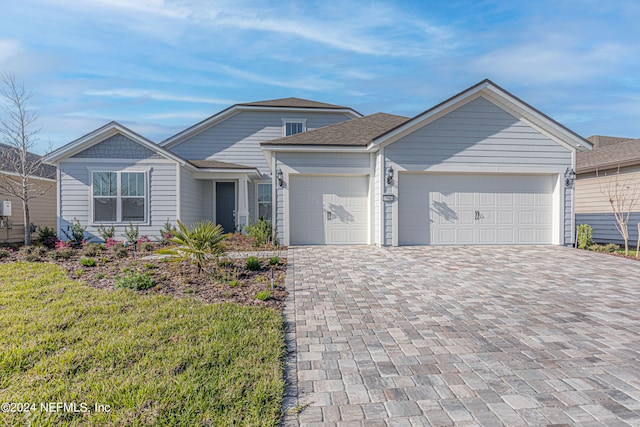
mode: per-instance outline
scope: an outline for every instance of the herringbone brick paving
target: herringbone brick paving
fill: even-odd
[[[288,254],[287,286],[290,293],[285,310],[289,353],[287,364],[286,426],[447,426],[640,425],[640,262],[606,255],[553,246],[513,247],[389,247],[290,247]]]

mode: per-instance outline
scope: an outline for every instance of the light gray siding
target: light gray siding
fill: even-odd
[[[288,194],[288,186],[290,174],[319,175],[369,175],[371,171],[371,157],[369,153],[342,153],[280,152],[277,154],[276,169],[283,170],[284,183],[283,187],[276,187],[276,223],[277,239],[281,242],[285,242],[285,208],[284,201]]]
[[[71,157],[74,158],[107,159],[135,159],[162,158],[157,153],[145,147],[121,134],[117,134],[108,138],[101,142],[92,146]]]
[[[617,228],[617,224],[612,213],[596,213],[576,214],[576,227],[581,224],[589,224],[593,229],[593,240],[598,243],[615,243],[620,245],[624,245],[624,241],[621,236]],[[630,218],[628,225],[629,235],[629,244],[631,248],[635,249],[638,237],[638,225],[640,222],[640,212],[632,212]]]
[[[256,167],[264,174],[270,174],[269,167],[260,147],[260,143],[282,137],[283,133],[282,118],[301,119],[307,119],[307,130],[314,129],[341,122],[350,119],[346,115],[338,113],[315,113],[311,110],[307,113],[273,112],[259,111],[261,112],[241,112],[170,148],[170,150],[187,159],[210,159]]]
[[[384,172],[391,165],[395,170],[412,171],[441,171],[466,173],[472,167],[477,174],[483,171],[494,173],[510,168],[511,173],[518,172],[513,168],[522,168],[523,173],[549,173],[551,168],[559,173],[572,167],[572,151],[562,146],[483,97],[479,97],[390,144],[384,148],[385,161]],[[565,214],[563,220],[565,224],[565,244],[572,243],[572,190],[563,191],[564,196]],[[385,213],[384,228],[384,245],[391,245],[393,236],[393,221],[391,203],[386,203],[383,208]],[[387,191],[395,191],[391,187]]]
[[[149,223],[139,225],[140,234],[147,235],[152,239],[156,239],[160,235],[160,231],[167,220],[174,224],[176,220],[176,163],[166,160],[142,161],[134,161],[116,164],[107,162],[102,162],[97,159],[93,161],[81,162],[76,161],[72,162],[64,161],[58,165],[61,174],[60,189],[60,226],[59,235],[63,236],[61,229],[67,230],[74,218],[78,219],[82,225],[87,227],[86,236],[93,241],[101,240],[98,233],[98,225],[91,224],[90,211],[91,196],[90,191],[91,181],[90,170],[119,171],[128,169],[143,170],[148,170],[149,183],[147,187],[149,191],[148,198]],[[126,224],[113,224],[116,228],[116,238],[120,240],[124,239],[123,234]]]
[[[458,165],[463,168],[470,165],[502,166],[506,165],[541,166],[546,167],[554,165],[563,166],[571,166],[571,151],[563,147],[489,101],[480,97],[393,143],[385,148],[387,158],[411,171],[424,170],[433,165]]]
[[[197,180],[192,177],[191,173],[188,169],[181,167],[180,170],[180,201],[181,207],[180,211],[181,221],[187,225],[192,224],[197,221],[213,219],[211,214],[212,210],[212,194],[207,195],[207,192],[212,193],[211,181]],[[211,208],[207,208],[207,199],[211,205]]]

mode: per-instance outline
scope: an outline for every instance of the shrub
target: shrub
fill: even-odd
[[[52,259],[57,260],[67,260],[71,258],[76,254],[75,250],[69,247],[64,247],[59,249],[58,249],[49,253],[49,255]]]
[[[221,225],[214,225],[211,221],[200,221],[195,223],[188,228],[182,222],[178,220],[178,227],[170,241],[177,244],[177,246],[156,251],[156,253],[176,256],[178,261],[189,260],[197,266],[199,274],[202,271],[207,261],[218,257],[224,254],[225,248],[222,241],[228,237],[228,234],[223,234]]]
[[[280,258],[276,256],[269,259],[269,265],[272,266],[276,266],[280,265]]]
[[[106,227],[104,225],[100,225],[98,228],[98,232],[100,235],[103,241],[107,242],[108,239],[110,239],[114,238],[115,234],[115,230],[114,226]]]
[[[256,245],[262,245],[267,244],[270,240],[272,233],[272,225],[271,221],[260,219],[256,223],[246,226],[245,229],[246,233],[251,237],[255,239]]]
[[[53,228],[45,227],[44,228],[38,227],[37,229],[39,234],[37,242],[43,245],[49,249],[54,249],[57,242],[58,241],[56,232]]]
[[[259,270],[261,267],[261,263],[259,259],[257,257],[251,256],[246,259],[246,266],[247,270],[254,271]]]
[[[12,253],[8,250],[6,248],[2,248],[1,250],[0,248],[0,259],[4,259],[10,257]]]
[[[85,267],[95,267],[97,264],[96,260],[94,258],[88,257],[90,258],[81,258],[80,260],[80,264]]]
[[[612,243],[610,243],[605,245],[595,244],[589,246],[589,250],[597,252],[603,252],[610,253],[618,251],[620,248],[620,246]]]
[[[231,287],[235,287],[240,286],[240,282],[237,280],[233,280],[229,282],[229,286]]]
[[[134,225],[130,222],[129,221],[129,225],[125,227],[125,230],[123,234],[125,236],[127,243],[131,245],[135,245],[137,244],[140,237],[139,233],[139,229],[138,224]]]
[[[94,278],[98,280],[103,279],[107,277],[106,274],[102,273],[103,272],[99,272],[95,274]]]
[[[67,238],[68,243],[75,248],[79,248],[83,245],[84,241],[84,233],[87,228],[82,226],[77,218],[74,218],[71,224],[70,229],[70,233],[63,229],[62,232]]]
[[[270,299],[271,295],[271,294],[269,290],[264,290],[260,291],[256,294],[255,299],[257,299],[263,301]]]
[[[580,224],[577,229],[577,233],[578,247],[580,249],[586,249],[593,244],[592,239],[593,235],[593,231],[592,227],[587,224]]]
[[[127,248],[121,243],[115,243],[111,248],[112,251],[114,255],[118,258],[126,258],[129,254],[129,252]]]
[[[19,252],[19,257],[25,261],[32,262],[41,261],[42,257],[46,255],[48,251],[47,248],[40,246],[27,246],[22,248]]]
[[[159,267],[155,264],[151,263],[146,263],[142,266],[146,269],[151,270],[156,269]]]
[[[85,245],[82,249],[82,254],[87,257],[94,257],[98,256],[101,250],[101,247],[96,244],[90,243]]]
[[[152,252],[154,249],[154,244],[150,242],[144,242],[140,244],[140,251],[147,252]]]
[[[155,284],[153,279],[148,273],[144,272],[140,272],[136,270],[130,269],[123,269],[123,275],[116,278],[116,288],[125,288],[135,290],[144,290],[152,288]]]
[[[167,220],[164,224],[162,230],[161,228],[161,233],[160,240],[162,244],[166,245],[170,243],[170,239],[175,236],[174,235],[176,231],[176,229],[170,222],[168,218]]]

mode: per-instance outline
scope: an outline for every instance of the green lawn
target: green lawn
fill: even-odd
[[[206,304],[195,300],[137,294],[128,290],[107,291],[95,289],[68,279],[62,268],[46,263],[12,263],[0,265],[0,403],[16,402],[36,404],[35,411],[16,413],[0,413],[0,425],[169,425],[173,426],[222,425],[275,425],[279,424],[283,386],[281,357],[284,349],[283,323],[280,313],[274,310],[226,304]],[[110,412],[94,412],[95,404],[109,405]],[[76,406],[76,412],[70,407],[58,409],[56,401]]]

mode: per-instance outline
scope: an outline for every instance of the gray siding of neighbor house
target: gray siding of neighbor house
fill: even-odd
[[[620,169],[619,174],[617,169],[600,171],[598,177],[595,172],[578,175],[576,183],[576,226],[583,223],[590,225],[593,229],[593,240],[598,243],[608,243],[625,244],[617,228],[617,224],[614,218],[608,195],[610,187],[612,193],[615,194],[615,185],[617,180],[618,185],[628,192],[631,200],[633,192],[637,193],[635,198],[640,198],[640,190],[638,186],[640,181],[640,165]],[[638,223],[640,223],[640,203],[636,203],[634,210],[637,212],[632,212],[628,224],[630,243],[634,248],[638,237]]]
[[[620,233],[617,228],[617,223],[613,213],[596,213],[576,214],[576,227],[581,224],[589,224],[593,229],[593,241],[597,243],[612,243],[624,245],[624,241]],[[629,239],[630,248],[635,249],[637,244],[638,234],[638,225],[640,222],[640,212],[632,212],[628,223]]]
[[[148,170],[149,183],[146,188],[149,190],[148,201],[149,224],[139,224],[139,234],[147,235],[154,240],[160,235],[160,231],[167,219],[174,225],[176,221],[176,163],[169,160],[133,160],[121,163],[102,162],[98,159],[87,159],[86,162],[73,162],[63,161],[58,165],[61,175],[60,186],[60,226],[59,235],[63,237],[62,229],[67,230],[74,218],[78,219],[82,226],[87,226],[85,235],[93,241],[99,241],[98,225],[91,225],[90,210],[91,196],[90,192],[91,184],[91,170],[119,171],[131,168],[138,170]],[[119,241],[124,239],[123,234],[126,223],[113,224],[116,228],[116,237]]]
[[[70,157],[74,158],[103,159],[137,159],[160,158],[162,157],[158,154],[121,134],[117,134],[110,137],[101,142],[86,149]]]
[[[241,112],[170,148],[170,150],[187,159],[207,159],[239,164],[258,168],[262,174],[267,175],[271,172],[261,149],[260,143],[283,137],[283,118],[299,119],[306,119],[307,130],[314,129],[341,122],[350,119],[346,115],[338,113],[320,113],[311,111],[303,113],[275,112],[258,111],[260,112]]]
[[[320,175],[369,175],[371,171],[371,157],[369,153],[307,153],[278,152],[276,160],[276,169],[280,168],[283,171],[284,183],[283,187],[276,187],[276,216],[277,214],[276,226],[277,238],[280,243],[284,242],[285,228],[285,208],[284,204],[285,194],[288,190],[289,176],[293,174]]]
[[[468,167],[486,168],[487,172],[495,171],[501,167],[523,167],[530,171],[537,167],[544,168],[555,167],[559,170],[572,167],[572,154],[570,150],[561,146],[536,130],[483,97],[479,97],[391,144],[384,148],[385,160],[384,171],[389,165],[409,171],[426,171],[435,167],[447,167],[450,172],[468,172]],[[571,224],[571,190],[565,192],[565,244],[572,242]],[[384,231],[384,245],[392,244],[393,228],[391,206],[388,202],[385,206]]]

